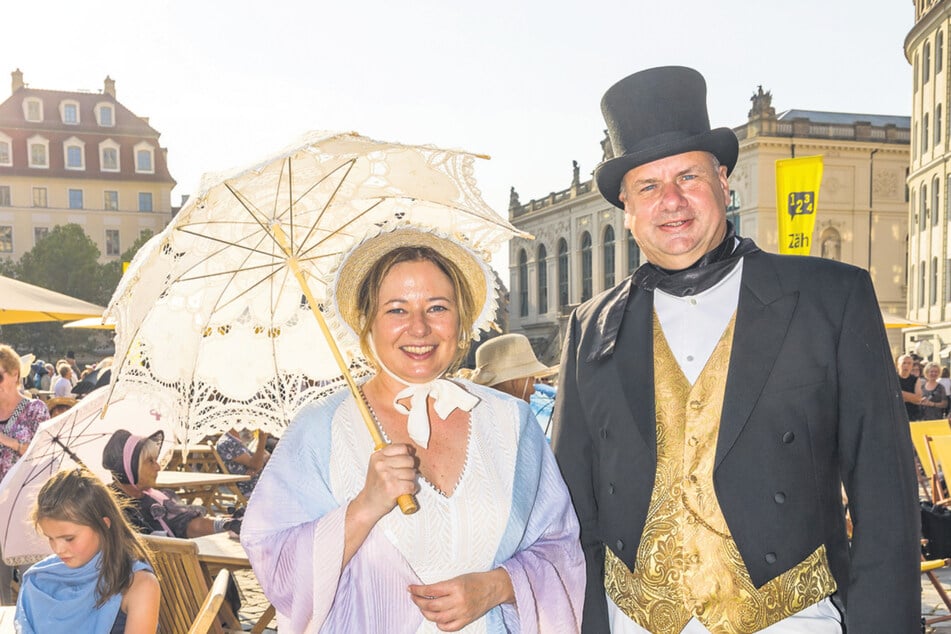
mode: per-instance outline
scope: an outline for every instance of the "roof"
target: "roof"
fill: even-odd
[[[809,110],[789,109],[777,115],[777,120],[788,121],[799,118],[804,118],[816,123],[851,126],[858,122],[867,122],[876,127],[882,127],[888,125],[893,125],[898,128],[910,129],[911,116],[884,115],[831,112]]]

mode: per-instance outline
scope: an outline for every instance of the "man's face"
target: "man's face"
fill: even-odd
[[[624,206],[626,224],[648,261],[660,267],[671,270],[683,270],[721,243],[726,233],[726,206],[729,199],[729,187],[725,166],[715,167],[714,157],[707,152],[693,151],[657,160],[631,169],[623,178],[620,199]]]

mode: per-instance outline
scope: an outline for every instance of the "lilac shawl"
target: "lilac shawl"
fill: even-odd
[[[404,559],[378,527],[372,530],[366,541],[341,573],[346,501],[334,499],[329,476],[332,419],[335,411],[351,395],[345,390],[303,410],[287,430],[258,482],[242,526],[241,540],[265,594],[277,609],[280,626],[294,632],[332,632],[381,631],[412,634],[419,628],[423,617],[411,600],[406,586],[420,582]],[[518,403],[518,419],[509,422],[520,426],[510,517],[494,561],[509,573],[516,594],[516,604],[497,607],[486,614],[488,632],[579,632],[585,585],[585,563],[578,536],[578,523],[565,486],[551,452],[526,403]],[[467,382],[464,386],[482,399],[510,398],[490,389]]]

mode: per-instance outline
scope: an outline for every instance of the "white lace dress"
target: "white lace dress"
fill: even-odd
[[[472,411],[466,461],[461,477],[451,496],[447,497],[422,477],[418,494],[419,512],[406,517],[397,507],[376,526],[402,555],[423,583],[436,583],[465,573],[490,570],[509,518],[518,438],[518,429],[511,411],[502,411],[504,401],[483,399]],[[369,456],[373,449],[372,441],[352,398],[336,411],[332,425],[332,444],[330,470],[331,489],[343,506],[363,488]],[[483,618],[460,630],[467,633],[486,632]],[[439,632],[434,624],[424,620],[418,633]]]

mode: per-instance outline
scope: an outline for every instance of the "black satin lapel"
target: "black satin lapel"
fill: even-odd
[[[652,321],[653,311],[653,293],[634,288],[628,304],[628,311],[624,318],[619,332],[614,356],[615,364],[626,401],[634,423],[640,432],[645,444],[656,458],[656,414],[654,396]]]
[[[718,438],[715,465],[715,469],[732,447],[745,426],[777,359],[798,300],[798,292],[783,295],[779,294],[779,279],[771,267],[761,267],[747,261],[744,265],[743,280],[739,297],[731,356]]]

